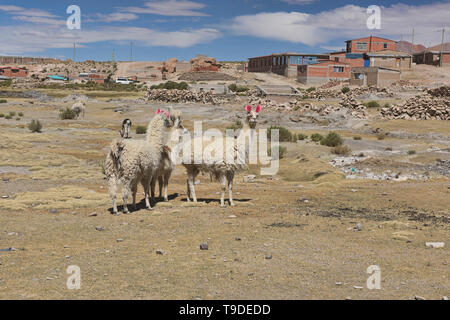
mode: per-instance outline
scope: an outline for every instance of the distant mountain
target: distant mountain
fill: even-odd
[[[420,44],[416,44],[414,45],[414,49],[412,52],[412,43],[407,41],[400,41],[396,43],[396,51],[400,51],[408,53],[414,52],[412,53],[418,53],[423,52],[426,48],[426,47]]]

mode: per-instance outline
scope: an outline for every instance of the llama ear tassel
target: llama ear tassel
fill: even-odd
[[[160,111],[159,107],[155,113],[156,114],[160,114],[161,113],[161,109]]]
[[[167,119],[170,119],[170,113],[171,112],[167,111],[165,113]]]
[[[256,112],[259,113],[262,109],[261,105],[258,104],[256,108]]]
[[[252,110],[252,106],[251,105],[247,105],[245,109],[247,112],[251,112]]]

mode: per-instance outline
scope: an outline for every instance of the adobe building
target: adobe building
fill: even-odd
[[[425,50],[419,53],[414,54],[414,61],[418,64],[425,64],[437,66],[440,66],[440,61],[442,45],[436,45]],[[443,66],[450,66],[450,43],[444,43],[444,51],[442,51]]]
[[[370,62],[369,67],[380,67],[396,69],[402,70],[406,69],[410,69],[412,65],[412,55],[402,52],[390,50],[382,50],[384,51],[373,52],[369,52],[364,55],[369,59]]]
[[[248,68],[248,72],[271,72],[290,78],[297,78],[297,67],[300,65],[307,65],[316,63],[320,60],[329,60],[329,54],[312,54],[290,53],[282,53],[280,54],[275,54],[253,58],[249,58]]]
[[[360,53],[348,53],[345,51],[341,51],[339,52],[335,52],[329,53],[330,59],[336,62],[342,62],[348,64],[352,67],[364,67],[365,62],[364,59],[364,54]]]
[[[361,53],[374,52],[386,50],[391,50],[396,51],[396,41],[391,40],[384,38],[373,36],[351,40],[346,40],[346,53]]]
[[[6,66],[8,67],[0,67],[0,75],[5,77],[16,78],[23,78],[28,76],[28,71],[26,68],[22,67],[12,67]]]
[[[397,70],[380,67],[365,67],[361,68],[352,68],[351,71],[350,81],[350,85],[367,86],[386,87],[397,81],[401,80],[401,71]]]
[[[323,60],[313,64],[305,65],[301,65],[297,66],[297,81],[307,85],[313,85],[325,83],[331,80],[341,80],[339,81],[349,80],[350,74],[351,66],[346,63],[329,60]]]

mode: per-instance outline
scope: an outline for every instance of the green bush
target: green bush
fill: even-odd
[[[363,139],[359,136],[355,136],[354,135],[353,140],[361,140]]]
[[[151,86],[150,89],[159,89],[176,90],[174,89],[183,90],[187,90],[188,88],[188,83],[184,82],[176,83],[178,82],[171,81],[167,81],[167,82],[156,85]]]
[[[9,120],[13,118],[11,117],[13,116],[7,115],[6,114],[5,119]]]
[[[0,114],[0,118],[4,118],[6,116],[4,114]]]
[[[10,111],[9,114],[9,116],[14,117],[16,114],[16,112],[12,111]]]
[[[350,154],[351,153],[351,149],[347,146],[345,145],[335,146],[331,151],[332,153],[338,155],[345,155],[345,156]]]
[[[331,147],[335,147],[339,146],[343,144],[343,140],[340,136],[340,135],[335,132],[330,132],[327,136],[322,139],[320,143],[323,145]]]
[[[321,134],[315,133],[311,135],[311,140],[315,142],[319,142],[320,141],[324,138]]]
[[[73,110],[69,108],[67,108],[65,109],[60,111],[59,116],[60,119],[63,120],[72,120],[76,118],[77,117],[77,113]]]
[[[24,115],[21,111],[20,113],[19,111],[18,116],[23,117]]]
[[[245,86],[237,86],[236,84],[232,84],[228,86],[229,90],[233,92],[239,93],[243,93],[248,91],[249,90],[251,89]]]
[[[271,126],[267,131],[267,137],[270,141],[271,137],[271,131],[276,129],[279,130],[279,141],[282,142],[289,142],[293,141],[293,136],[291,132],[287,129],[283,127],[279,126]]]
[[[367,108],[379,108],[380,106],[380,104],[376,101],[369,101],[371,102],[367,102],[366,105]]]
[[[233,130],[238,130],[243,128],[243,125],[241,121],[239,120],[237,120],[233,125],[226,127],[226,130],[230,129]]]
[[[350,90],[350,88],[348,87],[343,87],[341,91],[344,95],[345,94],[349,92]]]
[[[300,133],[298,134],[297,135],[296,140],[306,140],[308,137],[309,136],[301,133]]]
[[[0,82],[0,87],[10,87],[12,83],[12,79],[7,79],[9,80],[1,81]]]
[[[415,155],[416,153],[416,151],[414,150],[409,150],[408,153],[408,155]]]
[[[386,136],[386,134],[382,132],[378,133],[377,132],[376,136],[378,140],[384,140]]]
[[[136,134],[146,134],[147,130],[147,127],[145,126],[140,126],[140,125],[136,127]]]
[[[7,103],[7,100],[5,99],[0,99],[0,103]]]
[[[28,127],[31,132],[37,132],[37,133],[41,132],[43,126],[42,125],[39,120],[32,120]]]
[[[284,159],[287,153],[287,148],[283,146],[278,146],[278,159]],[[268,150],[268,156],[271,157],[272,157],[272,148],[269,147]]]
[[[311,87],[305,90],[308,92],[308,93],[316,90],[316,88],[315,87]]]

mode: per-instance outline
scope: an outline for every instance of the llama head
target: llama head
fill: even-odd
[[[261,105],[258,104],[254,111],[252,105],[248,105],[244,108],[247,112],[247,121],[251,129],[255,129],[255,128],[257,124],[257,120],[262,109]]]
[[[159,115],[164,122],[164,126],[168,128],[172,127],[172,124],[170,120],[170,112],[168,111],[164,111],[158,108],[156,112],[154,113],[158,116]]]

